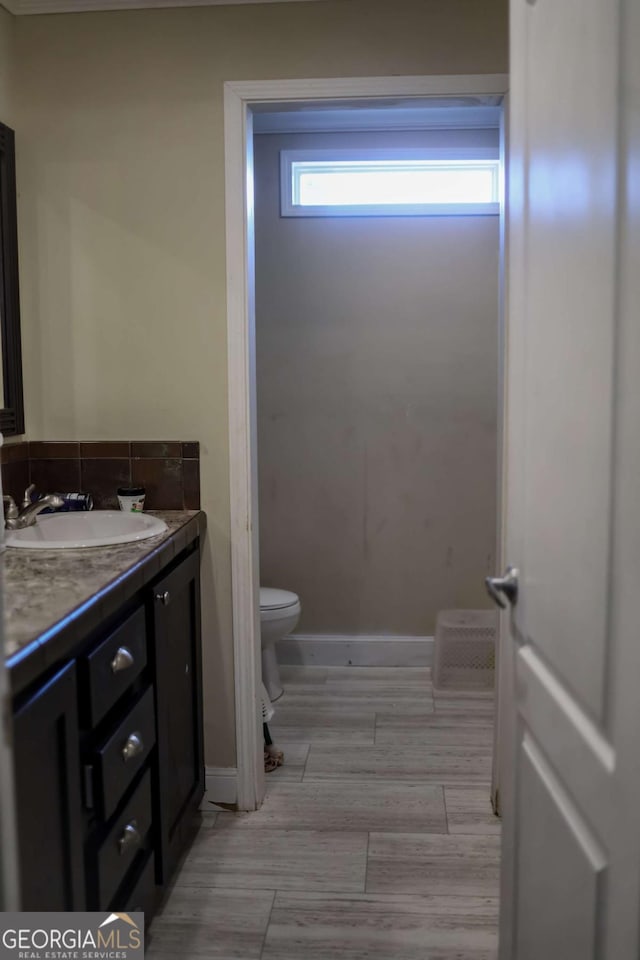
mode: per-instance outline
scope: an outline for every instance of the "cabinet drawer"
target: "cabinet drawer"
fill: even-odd
[[[151,774],[148,770],[121,815],[117,819],[113,827],[98,852],[99,902],[101,908],[105,910],[124,880],[127,873],[144,848],[145,841],[152,823]]]
[[[155,908],[158,891],[155,875],[155,854],[152,852],[142,871],[134,882],[132,889],[121,894],[110,905],[109,909],[113,910],[131,912],[143,912],[145,916],[145,926],[149,923]]]
[[[96,752],[97,790],[98,805],[105,820],[109,818],[116,808],[123,794],[137,773],[145,763],[155,743],[155,725],[153,691],[151,687],[146,692],[112,734]]]
[[[80,661],[86,680],[85,688],[89,694],[88,717],[90,726],[96,726],[99,722],[127,689],[144,668],[147,662],[146,616],[144,607],[140,607],[131,616],[103,641],[87,656]]]

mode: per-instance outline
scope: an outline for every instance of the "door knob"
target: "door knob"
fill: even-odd
[[[123,646],[117,649],[117,652],[110,664],[112,672],[115,674],[128,669],[133,666],[135,662],[131,652],[127,647]]]
[[[142,839],[138,830],[137,821],[134,819],[125,825],[123,832],[118,841],[119,852],[122,857],[129,849],[140,847]]]
[[[155,599],[160,602],[165,606],[169,604],[170,600],[170,591],[165,591],[162,593],[158,593],[155,595]]]
[[[503,598],[506,598],[509,604],[513,605],[517,602],[518,592],[518,570],[510,565],[502,577],[489,577],[485,578],[485,584],[489,595],[500,608],[506,609],[507,604]]]
[[[122,748],[122,756],[125,763],[143,753],[145,748],[141,735],[137,732],[133,732],[128,736]]]

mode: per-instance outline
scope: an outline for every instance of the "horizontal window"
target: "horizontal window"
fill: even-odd
[[[282,151],[281,156],[281,211],[283,216],[441,215],[496,214],[499,209],[500,164],[495,150],[479,149],[475,151],[434,151],[369,151],[357,153],[350,151]]]

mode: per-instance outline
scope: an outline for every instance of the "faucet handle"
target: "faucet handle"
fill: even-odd
[[[32,499],[32,495],[36,489],[36,484],[32,483],[26,488],[22,504],[22,509],[26,509],[27,507],[31,505]]]
[[[7,505],[6,515],[6,519],[11,520],[15,520],[19,515],[19,511],[14,499],[11,495],[3,495],[3,503]]]

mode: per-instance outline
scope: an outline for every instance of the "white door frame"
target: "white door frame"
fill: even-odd
[[[508,87],[508,76],[501,75],[472,75],[305,79],[225,82],[224,86],[228,373],[231,550],[236,737],[237,803],[239,810],[258,809],[264,796],[262,729],[259,708],[261,667],[259,612],[258,517],[256,417],[252,138],[252,105],[296,101],[344,100],[506,94]]]
[[[504,96],[500,125],[501,194],[500,233],[498,360],[498,444],[497,508],[498,516],[495,565],[499,576],[506,566],[505,551],[507,466],[506,445],[506,418],[508,390],[507,372],[507,320],[509,271],[508,198],[509,93]],[[496,693],[491,794],[491,799],[494,812],[501,817],[502,811],[500,796],[504,764],[509,762],[510,753],[506,752],[505,725],[513,693],[511,683],[512,672],[511,647],[507,642],[509,619],[507,611],[500,611],[498,631],[499,639],[496,661]]]

